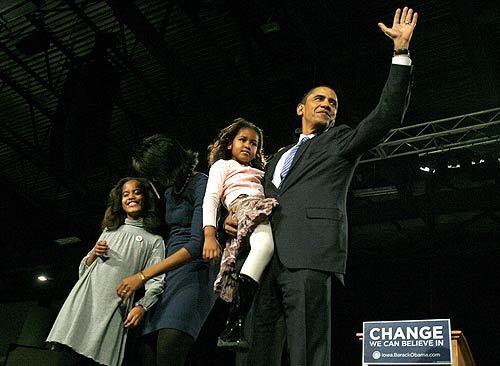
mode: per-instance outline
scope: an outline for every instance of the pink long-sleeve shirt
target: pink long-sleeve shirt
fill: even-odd
[[[248,166],[242,165],[234,160],[221,160],[215,162],[210,168],[208,181],[203,202],[203,226],[216,226],[218,204],[222,201],[227,209],[237,197],[243,194],[250,196],[255,196],[264,198],[264,193],[261,181],[264,175],[264,171]]]

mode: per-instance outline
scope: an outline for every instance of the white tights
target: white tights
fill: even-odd
[[[256,226],[249,238],[250,247],[250,251],[247,258],[244,263],[240,272],[242,274],[249,276],[257,282],[260,282],[261,275],[273,256],[274,249],[274,245],[271,227],[269,223],[263,223]]]

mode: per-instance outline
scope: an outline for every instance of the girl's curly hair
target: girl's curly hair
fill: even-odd
[[[266,162],[263,146],[263,131],[254,124],[242,118],[236,118],[230,125],[222,129],[214,141],[208,147],[208,163],[210,167],[212,165],[217,161],[221,159],[228,160],[232,158],[231,152],[228,147],[241,129],[246,128],[253,129],[256,133],[258,137],[258,143],[256,155],[254,159],[250,163],[251,166],[261,170],[264,169]]]
[[[149,232],[153,233],[157,233],[161,226],[161,222],[158,211],[157,202],[157,198],[153,189],[149,181],[143,178],[127,177],[120,180],[112,189],[109,194],[107,206],[103,220],[101,224],[101,229],[115,230],[125,222],[126,214],[122,207],[122,191],[124,184],[130,181],[137,181],[143,195],[143,203],[140,215],[143,220],[144,229]]]

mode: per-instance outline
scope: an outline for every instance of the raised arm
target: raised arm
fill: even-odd
[[[349,131],[340,137],[340,148],[343,155],[354,158],[373,147],[387,134],[390,129],[398,126],[402,121],[409,102],[411,71],[411,62],[408,49],[419,14],[406,7],[402,10],[398,9],[395,13],[391,29],[382,23],[378,24],[382,31],[393,41],[394,49],[394,55],[389,75],[377,105],[369,115],[361,121],[355,129]]]

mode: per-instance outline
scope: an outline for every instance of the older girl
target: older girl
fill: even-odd
[[[124,178],[118,182],[109,195],[108,206],[102,224],[103,232],[94,247],[83,259],[80,266],[79,278],[62,307],[47,340],[56,347],[62,345],[71,349],[78,354],[100,364],[113,366],[120,365],[123,359],[127,333],[127,328],[138,326],[146,311],[155,303],[163,289],[163,276],[151,277],[146,284],[145,296],[134,304],[130,301],[123,301],[115,292],[116,285],[122,278],[160,261],[164,258],[164,244],[162,238],[152,233],[159,227],[160,221],[157,215],[153,188],[147,180],[139,178]]]

